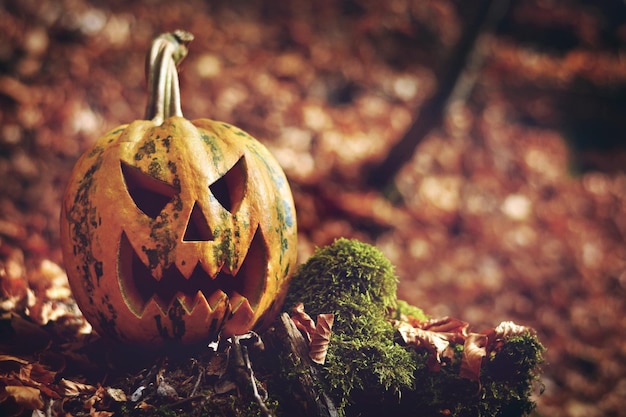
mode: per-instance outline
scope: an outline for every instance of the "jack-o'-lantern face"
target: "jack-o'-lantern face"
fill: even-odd
[[[272,315],[281,304],[296,255],[296,230],[292,197],[282,170],[263,146],[241,130],[223,123],[202,119],[191,122],[181,117],[170,117],[160,125],[147,121],[137,121],[117,129],[102,138],[77,162],[67,191],[62,214],[63,249],[72,290],[85,316],[99,332],[133,343],[157,345],[172,339],[188,343],[215,338],[220,331],[228,334],[245,332]]]
[[[267,323],[281,306],[296,259],[296,228],[293,201],[284,173],[266,148],[246,133],[230,125],[206,119],[190,121],[182,116],[176,66],[187,53],[186,45],[194,37],[183,30],[156,37],[148,54],[149,99],[146,119],[121,126],[101,138],[78,161],[70,177],[61,212],[61,240],[66,269],[74,297],[86,318],[98,332],[125,342],[158,347],[168,342],[193,343],[215,339],[221,334],[228,335],[242,333]]]

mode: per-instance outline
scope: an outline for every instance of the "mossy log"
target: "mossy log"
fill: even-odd
[[[285,307],[289,309],[302,302],[311,316],[328,313],[334,315],[334,325],[325,365],[313,366],[311,374],[319,379],[319,393],[325,393],[336,403],[338,416],[412,415],[426,417],[446,415],[461,417],[519,417],[529,414],[535,406],[530,396],[537,385],[543,349],[532,329],[506,322],[478,334],[468,331],[469,324],[453,318],[430,319],[419,309],[396,299],[397,278],[390,263],[376,247],[355,240],[339,239],[331,245],[320,249],[300,267],[292,281]]]

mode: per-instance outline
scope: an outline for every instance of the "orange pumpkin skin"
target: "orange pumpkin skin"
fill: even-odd
[[[160,123],[144,120],[121,126],[102,137],[78,161],[71,175],[62,206],[61,221],[62,248],[71,289],[82,312],[97,332],[127,343],[157,347],[170,342],[188,344],[216,339],[220,335],[238,334],[267,325],[281,306],[296,259],[296,221],[292,195],[282,169],[266,148],[242,130],[224,123],[203,119],[191,121],[174,115]]]

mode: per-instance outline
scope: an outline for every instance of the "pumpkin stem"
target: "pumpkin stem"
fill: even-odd
[[[184,59],[188,52],[187,45],[194,39],[192,34],[182,30],[177,30],[173,32],[162,34],[153,40],[146,62],[146,74],[149,96],[146,111],[146,119],[150,120],[159,125],[167,118],[174,116],[183,116],[180,101],[180,89],[177,69],[177,65]]]

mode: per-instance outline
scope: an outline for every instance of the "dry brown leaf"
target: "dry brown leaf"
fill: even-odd
[[[5,362],[5,368],[8,372],[0,376],[1,381],[8,386],[13,385],[26,386],[34,388],[49,397],[57,399],[61,398],[57,391],[52,385],[55,379],[56,373],[47,369],[39,363],[30,363],[26,360],[9,355],[0,355],[0,362]]]
[[[533,332],[534,330],[524,326],[518,325],[511,321],[502,321],[496,328],[481,332],[488,337],[488,342],[486,348],[488,352],[497,351],[501,348],[505,341],[507,339],[514,336],[524,334],[528,332]]]
[[[35,381],[44,385],[49,385],[55,382],[54,381],[56,376],[56,372],[47,369],[39,363],[35,361],[32,365],[30,372],[30,378]]]
[[[33,365],[32,363],[29,363],[22,365],[19,370],[17,376],[22,382],[29,382],[31,378],[30,376]]]
[[[107,398],[108,398],[116,402],[125,402],[127,401],[127,397],[123,390],[118,388],[107,387],[106,390]]]
[[[7,386],[3,388],[8,395],[8,396],[12,398],[19,406],[29,410],[33,410],[40,409],[44,406],[44,402],[41,398],[41,393],[39,389],[33,387],[23,386]]]
[[[16,362],[24,365],[29,363],[30,362],[26,360],[21,358],[10,355],[0,355],[0,362]]]
[[[33,387],[39,389],[44,394],[51,398],[59,399],[60,395],[51,387],[54,381],[56,373],[48,370],[38,363],[30,363],[23,365],[21,365],[19,370],[15,375],[23,385]]]
[[[332,331],[332,327],[334,322],[334,314],[319,314],[317,317],[317,323],[311,340],[309,356],[313,362],[323,365],[325,361]]]
[[[441,362],[441,358],[445,356],[445,352],[450,343],[447,339],[446,334],[414,327],[405,322],[396,322],[397,329],[406,345],[411,346],[417,349],[424,349],[431,353],[433,359],[426,362],[430,370],[438,370]]]
[[[468,323],[455,318],[449,317],[442,317],[444,318],[434,319],[421,323],[419,327],[425,330],[440,332],[448,332],[459,333],[467,335],[466,331],[468,326]]]
[[[480,371],[482,364],[483,358],[487,355],[487,351],[486,347],[488,342],[488,338],[485,334],[471,333],[466,339],[465,341],[461,363],[460,372],[460,376],[475,381],[479,381],[480,375]]]
[[[503,321],[494,329],[495,335],[496,340],[501,339],[505,339],[513,336],[520,335],[524,334],[530,331],[530,329],[524,326],[518,325],[511,321]]]
[[[91,394],[96,391],[96,387],[91,385],[81,383],[69,380],[62,378],[58,385],[61,389],[61,393],[63,396],[70,397],[77,396],[83,394]]]
[[[94,408],[95,404],[101,402],[104,398],[106,394],[106,390],[103,386],[98,386],[93,394],[90,398],[86,400],[84,404],[84,408],[87,409],[94,410]]]
[[[445,335],[446,340],[450,342],[459,344],[464,342],[467,336],[467,329],[469,325],[468,323],[455,318],[447,317],[430,320],[426,322],[422,322],[418,327],[424,330],[441,333]]]
[[[311,317],[305,312],[305,308],[303,303],[298,303],[292,310],[291,318],[296,326],[303,334],[307,340],[307,342],[311,343],[313,334],[315,334],[316,330],[315,324]]]

